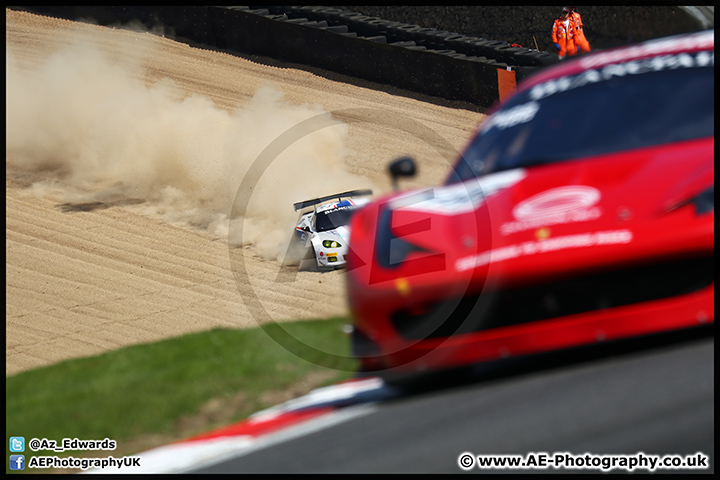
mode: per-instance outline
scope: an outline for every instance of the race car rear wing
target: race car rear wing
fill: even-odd
[[[372,195],[372,190],[366,189],[364,190],[354,190],[336,194],[305,201],[299,202],[293,204],[295,211],[301,210],[301,209],[316,205],[323,202],[335,199],[341,200],[343,198],[361,196]]]

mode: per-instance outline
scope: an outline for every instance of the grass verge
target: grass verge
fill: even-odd
[[[349,356],[349,341],[342,328],[349,322],[345,317],[326,320],[298,321],[240,330],[220,329],[186,335],[154,343],[131,346],[92,357],[70,360],[54,365],[20,373],[6,378],[6,444],[11,436],[24,436],[27,442],[34,438],[61,441],[66,438],[85,440],[115,439],[118,445],[115,451],[67,452],[63,455],[98,457],[128,455],[238,421],[255,412],[303,394],[315,388],[351,378],[357,364]],[[32,452],[26,447],[25,456],[46,455],[64,456],[54,452]],[[295,339],[290,346],[286,339]]]

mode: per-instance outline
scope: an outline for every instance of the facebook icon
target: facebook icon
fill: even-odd
[[[24,455],[11,455],[10,458],[10,470],[24,470]]]

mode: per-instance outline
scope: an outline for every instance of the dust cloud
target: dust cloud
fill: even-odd
[[[291,206],[294,202],[351,189],[372,187],[368,180],[346,172],[343,163],[348,126],[340,122],[313,132],[288,146],[277,156],[254,185],[244,220],[242,239],[234,238],[229,227],[233,203],[245,174],[261,152],[279,136],[302,121],[327,112],[315,104],[294,105],[286,101],[279,85],[266,86],[255,91],[249,101],[232,112],[217,107],[210,98],[181,91],[169,78],[146,84],[142,65],[153,52],[151,45],[134,46],[133,55],[112,54],[80,35],[60,51],[50,54],[33,68],[18,66],[12,50],[6,46],[6,163],[16,169],[39,174],[39,180],[26,190],[29,194],[46,197],[63,204],[97,203],[118,205],[177,224],[201,230],[234,246],[252,245],[258,255],[279,261],[284,254],[298,215]]]

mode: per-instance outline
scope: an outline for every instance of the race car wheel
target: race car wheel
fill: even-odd
[[[299,267],[300,271],[318,271],[319,269],[314,249],[311,245],[310,247],[306,247],[299,263]]]
[[[292,235],[286,254],[283,260],[283,265],[297,265],[302,263],[307,256],[307,249],[304,244],[296,234]]]
[[[312,259],[313,259],[313,264],[315,268],[315,271],[322,271],[322,267],[319,262],[317,258],[317,254],[314,248],[315,247],[310,247],[309,251]]]
[[[313,247],[311,247],[313,262],[313,263],[315,267],[315,271],[320,272],[328,272],[334,270],[334,267],[330,267],[326,266],[320,264],[317,258],[317,255]]]

